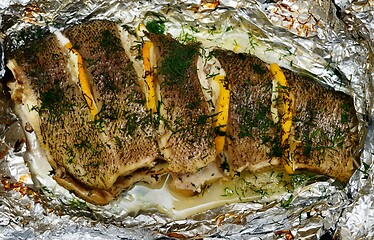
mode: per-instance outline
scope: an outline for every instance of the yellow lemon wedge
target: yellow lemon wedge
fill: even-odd
[[[230,91],[230,85],[228,81],[224,76],[218,75],[214,76],[213,80],[217,82],[219,85],[219,89],[220,93],[218,98],[217,109],[217,114],[215,118],[215,127],[218,131],[220,133],[225,133],[227,128],[228,118],[229,113]],[[217,154],[220,154],[223,150],[225,142],[225,138],[224,134],[218,134],[215,139],[216,148]]]
[[[288,88],[288,84],[285,76],[278,64],[272,63],[274,64],[270,64],[270,70],[278,84],[277,91],[280,98],[282,111],[281,122],[281,127],[282,131],[281,136],[281,143],[283,147],[287,141],[288,143],[291,132],[292,122],[292,112],[291,108],[292,104],[292,97],[290,93]],[[285,167],[286,171],[290,174],[294,173],[294,171],[291,157],[285,161]]]
[[[144,41],[142,49],[143,60],[145,75],[145,80],[147,88],[147,103],[148,109],[152,111],[154,113],[157,111],[156,106],[156,98],[155,87],[153,69],[153,60],[151,55],[154,46],[152,42],[148,41]]]
[[[90,110],[91,119],[94,120],[96,115],[99,113],[99,110],[93,95],[92,91],[92,87],[89,81],[83,65],[83,58],[73,47],[71,43],[72,42],[69,42],[64,46],[71,51],[77,56],[78,62],[78,76],[83,95]]]

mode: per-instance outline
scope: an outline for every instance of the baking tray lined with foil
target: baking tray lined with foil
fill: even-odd
[[[367,235],[371,229],[370,223],[363,229],[351,227],[353,222],[360,227],[362,212],[368,210],[367,205],[371,202],[370,191],[361,191],[371,186],[371,167],[373,155],[373,141],[369,136],[361,154],[362,165],[345,188],[334,185],[332,181],[318,182],[281,197],[270,203],[237,203],[206,211],[184,220],[173,220],[155,209],[130,215],[126,212],[113,213],[60,196],[38,191],[23,160],[26,154],[26,145],[19,124],[11,110],[6,90],[2,89],[4,97],[2,112],[2,152],[4,156],[1,162],[2,179],[1,196],[1,225],[3,237],[55,237],[94,236],[104,239],[109,237],[150,238],[165,235],[171,237],[220,236],[235,238],[261,237],[266,238],[293,236],[297,239],[305,237],[320,236],[329,231],[354,238]],[[335,15],[336,8],[331,1],[315,2],[288,2],[222,1],[218,3],[190,2],[182,2],[178,4],[167,2],[149,3],[112,1],[72,2],[66,1],[45,3],[41,2],[12,4],[8,3],[1,4],[3,33],[10,36],[29,25],[39,25],[60,28],[92,18],[104,18],[119,21],[123,24],[134,26],[154,13],[160,14],[166,18],[166,29],[176,38],[181,30],[191,26],[207,29],[220,22],[222,26],[229,25],[240,32],[250,33],[258,47],[245,50],[255,54],[271,46],[278,55],[284,56],[279,65],[318,76],[318,80],[329,86],[353,96],[363,132],[368,129],[368,137],[372,131],[372,125],[368,125],[372,118],[373,108],[372,53],[369,38],[358,39],[355,35],[373,36],[370,20],[362,34],[355,26],[359,19],[368,19],[370,2],[362,10],[361,15],[356,14],[358,7],[354,4],[339,3],[347,17],[360,16],[350,20],[352,30],[347,29],[343,21]],[[212,45],[225,46],[225,38],[218,30],[213,36]],[[197,39],[205,37],[204,33],[195,35]],[[283,204],[289,201],[287,207]],[[60,227],[54,227],[51,223]]]

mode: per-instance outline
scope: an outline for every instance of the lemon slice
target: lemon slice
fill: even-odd
[[[155,86],[153,68],[154,64],[154,60],[151,53],[153,52],[153,48],[154,46],[152,42],[148,41],[144,41],[142,49],[143,60],[145,75],[145,80],[147,88],[147,105],[148,109],[152,111],[154,113],[157,111],[156,106],[156,99]]]
[[[278,64],[272,63],[274,64],[270,64],[270,70],[274,77],[277,83],[277,93],[280,98],[281,103],[280,106],[283,113],[280,120],[281,122],[281,127],[282,131],[281,136],[281,143],[284,147],[286,143],[290,143],[291,139],[290,138],[292,123],[292,112],[291,108],[292,104],[292,96],[288,88],[288,84],[285,76]],[[285,162],[285,166],[286,171],[290,174],[294,173],[294,169],[291,154],[291,149],[288,149],[288,153],[289,157]]]
[[[65,44],[65,47],[71,51],[71,52],[77,56],[78,66],[78,76],[83,95],[90,110],[91,119],[94,120],[96,115],[100,112],[98,108],[92,92],[92,87],[89,81],[83,65],[83,59],[81,55],[74,49],[71,43],[72,42],[69,42]]]
[[[215,76],[214,76],[213,80],[217,82],[219,86],[219,92],[218,101],[216,109],[217,115],[215,119],[215,129],[217,129],[219,133],[226,133],[229,112],[230,92],[230,85],[228,81],[225,77],[226,76],[219,75]],[[220,154],[223,150],[225,142],[225,134],[218,134],[215,139],[216,148],[217,154]]]

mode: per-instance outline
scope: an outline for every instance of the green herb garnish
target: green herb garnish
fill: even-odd
[[[230,196],[234,195],[234,191],[231,189],[227,187],[224,188],[224,193],[225,194],[219,195],[223,197]]]
[[[107,54],[116,52],[123,49],[121,45],[121,40],[110,31],[108,30],[103,30],[101,33],[100,37],[99,35],[99,43],[102,48],[106,51],[107,51]]]
[[[165,22],[162,20],[153,20],[151,21],[146,23],[146,25],[145,25],[147,29],[150,33],[160,34],[164,34],[165,30]]]
[[[185,45],[175,42],[170,42],[170,46],[171,52],[167,53],[161,64],[160,73],[165,75],[166,77],[162,85],[181,85],[185,84],[188,75],[186,71],[190,68],[195,55],[198,53],[198,45],[194,44]]]

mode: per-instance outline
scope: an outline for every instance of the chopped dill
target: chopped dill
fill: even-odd
[[[194,57],[198,52],[198,44],[192,44],[184,45],[177,42],[170,42],[170,47],[173,51],[167,53],[161,64],[160,73],[165,75],[166,77],[162,85],[182,85],[186,83],[187,77],[187,71],[191,66]]]
[[[234,195],[234,191],[228,187],[225,187],[224,189],[224,193],[225,194],[219,195],[223,197],[230,196]]]
[[[101,33],[100,37],[99,35],[99,43],[102,48],[107,51],[107,54],[116,52],[122,49],[123,49],[121,45],[121,40],[110,31],[108,30],[103,30]]]
[[[146,26],[147,30],[151,33],[160,34],[164,34],[165,30],[165,22],[162,20],[153,20],[148,22],[147,22],[145,26]]]
[[[53,122],[58,121],[65,112],[73,111],[74,109],[75,103],[67,98],[65,95],[65,91],[61,88],[59,83],[56,79],[52,87],[46,91],[40,92],[41,105],[39,108],[35,106],[31,109],[37,111],[41,114],[44,113],[48,113],[48,122]]]

